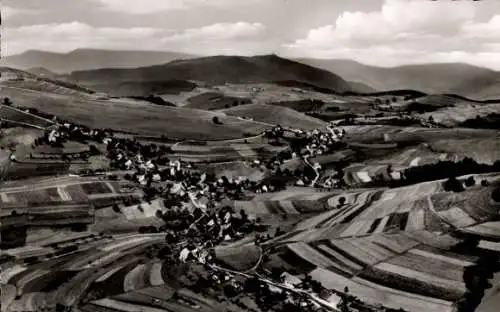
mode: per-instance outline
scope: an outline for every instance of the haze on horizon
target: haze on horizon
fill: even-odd
[[[70,1],[50,0],[4,0],[2,4],[2,55],[19,54],[28,50],[40,50],[58,52],[67,52],[80,48],[88,48],[118,50],[152,50],[180,52],[199,55],[249,55],[274,53],[286,57],[331,58],[351,59],[367,64],[379,66],[445,62],[460,62],[500,70],[500,1],[488,0],[479,1],[423,0],[347,0],[343,1],[315,0],[312,6],[310,0],[140,0],[74,0]]]

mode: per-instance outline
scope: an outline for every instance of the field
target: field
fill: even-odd
[[[158,235],[106,236],[85,235],[81,233],[80,237],[69,237],[65,240],[61,238],[54,242],[47,241],[45,245],[50,245],[43,254],[40,248],[37,257],[38,261],[28,266],[24,265],[13,267],[3,271],[0,275],[2,282],[15,287],[17,291],[9,296],[19,295],[18,299],[10,297],[6,298],[5,302],[11,302],[9,308],[23,307],[28,311],[39,311],[44,305],[53,306],[56,302],[69,304],[85,294],[87,290],[95,283],[101,283],[113,277],[122,268],[127,269],[121,277],[122,288],[118,290],[116,294],[120,293],[123,288],[134,289],[147,285],[156,286],[163,282],[157,275],[161,270],[161,263],[152,263],[142,267],[135,265],[129,260],[132,255],[139,254],[132,260],[139,261],[141,252],[152,244],[161,242],[162,238]],[[9,253],[17,258],[33,257],[34,247],[28,246],[21,249],[10,250]],[[65,246],[71,246],[74,248],[65,250]],[[138,268],[145,268],[140,273]],[[107,276],[103,274],[109,272]],[[143,280],[148,282],[144,284]],[[47,300],[38,300],[43,298]]]
[[[11,122],[15,124],[32,126],[36,128],[40,128],[42,129],[50,126],[54,124],[53,122],[23,111],[19,109],[1,104],[0,107],[0,119],[3,121]]]
[[[240,117],[251,118],[256,121],[262,122],[268,124],[277,124],[285,127],[300,128],[310,130],[325,127],[326,123],[318,119],[307,116],[294,110],[288,108],[263,104],[249,104],[221,110],[221,111],[228,115],[236,116]]]
[[[203,145],[190,144],[189,142],[176,144],[171,147],[173,152],[169,157],[194,162],[219,163],[223,163],[234,162],[244,160],[251,160],[268,157],[282,150],[286,149],[286,147],[277,147],[267,144],[266,140],[261,136],[254,136],[254,143],[248,142],[247,143],[238,141],[233,142],[229,141],[215,143]]]
[[[188,101],[189,102],[185,107],[193,108],[197,109],[214,110],[228,108],[233,106],[244,105],[251,103],[251,100],[248,98],[234,97],[215,92],[206,92],[189,98]]]
[[[269,127],[263,124],[224,115],[225,114],[198,110],[175,108],[138,102],[115,102],[111,100],[92,100],[67,96],[4,87],[2,91],[4,95],[9,97],[16,105],[26,107],[38,109],[49,114],[54,114],[63,119],[83,124],[93,128],[111,128],[117,131],[129,132],[144,135],[158,136],[163,135],[175,139],[218,140],[239,138],[258,134]],[[217,125],[213,123],[212,118],[217,116],[223,125]]]
[[[446,192],[442,189],[441,181],[432,181],[404,187],[389,189],[350,191],[341,195],[330,192],[315,193],[301,193],[298,189],[294,197],[286,191],[249,202],[235,202],[235,208],[245,209],[249,215],[283,214],[286,201],[293,207],[294,198],[311,198],[311,207],[322,207],[327,211],[308,216],[286,233],[263,244],[264,252],[272,262],[261,266],[280,266],[288,270],[310,274],[327,288],[340,292],[347,286],[350,292],[366,302],[397,308],[401,307],[410,311],[419,311],[420,306],[426,306],[427,311],[453,311],[456,301],[462,298],[469,290],[469,281],[464,279],[466,268],[475,266],[479,260],[478,256],[450,251],[461,241],[447,233],[450,226],[464,233],[473,233],[496,239],[500,237],[500,225],[495,221],[500,204],[494,204],[490,199],[493,187],[474,186],[460,193]],[[485,178],[491,181],[498,181],[498,174],[475,176],[476,181]],[[338,201],[341,196],[345,198],[346,204],[337,209]],[[270,198],[279,201],[275,203],[269,202]]]
[[[229,162],[216,163],[204,164],[200,164],[196,166],[205,172],[219,176],[225,176],[229,179],[235,179],[239,177],[245,177],[252,181],[258,181],[262,179],[265,173],[257,168],[252,168],[250,165],[243,161],[233,161]]]
[[[474,117],[479,116],[485,116],[491,113],[500,113],[500,106],[498,103],[494,104],[480,104],[468,103],[466,104],[453,106],[440,109],[434,112],[422,114],[421,117],[427,120],[431,115],[435,122],[439,122],[448,126],[456,126],[468,119],[476,118]]]

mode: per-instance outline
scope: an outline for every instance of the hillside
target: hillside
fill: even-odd
[[[464,96],[469,96],[480,99],[500,97],[500,73],[488,69],[461,63],[426,64],[418,65],[410,65],[386,68],[365,65],[352,60],[338,59],[299,59],[300,62],[336,73],[347,80],[364,84],[381,91],[385,90],[408,89],[414,89],[429,93],[455,93]]]
[[[248,104],[221,110],[221,111],[229,115],[250,118],[260,122],[279,125],[286,127],[290,127],[308,129],[312,130],[318,128],[326,126],[326,123],[318,119],[306,115],[289,108],[271,105],[261,104]]]
[[[88,70],[102,68],[131,68],[143,66],[147,66],[164,63],[177,59],[189,58],[194,56],[181,53],[153,51],[122,51],[91,49],[77,49],[68,53],[58,53],[35,50],[30,50],[18,55],[14,55],[5,57],[0,60],[1,66],[8,66],[23,69],[27,69],[35,67],[42,67],[50,71],[58,73],[67,73],[78,70]]]
[[[193,109],[174,108],[162,105],[156,105],[143,101],[122,99],[112,100],[101,100],[69,94],[56,93],[22,88],[11,85],[1,87],[1,94],[11,99],[15,106],[36,109],[59,117],[59,118],[95,128],[110,128],[120,131],[150,136],[164,136],[175,139],[214,140],[241,138],[245,136],[258,134],[269,127],[262,124],[229,116],[219,113]],[[217,126],[212,120],[213,116],[218,116],[222,124]]]
[[[34,73],[8,67],[0,67],[0,72],[1,76],[0,81],[0,86],[12,87],[36,91],[46,92],[60,94],[78,96],[89,96],[96,93],[94,91],[76,84],[55,79],[45,75],[39,76]]]
[[[349,83],[335,74],[274,55],[263,55],[251,57],[231,56],[217,56],[175,61],[166,64],[132,69],[105,69],[82,71],[75,71],[66,77],[70,80],[91,86],[98,86],[103,91],[108,91],[107,85],[111,86],[121,82],[138,81],[142,82],[176,80],[192,80],[201,81],[212,84],[239,83],[255,83],[289,81],[297,81],[323,88],[327,88],[338,92],[342,92],[351,90]]]

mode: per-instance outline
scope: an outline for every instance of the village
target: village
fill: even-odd
[[[221,285],[226,293],[230,291],[232,300],[237,301],[239,294],[252,294],[262,311],[270,309],[277,311],[326,311],[330,310],[357,311],[354,306],[364,306],[347,293],[339,293],[337,305],[331,303],[332,293],[306,276],[301,280],[285,272],[280,272],[271,279],[261,276],[263,272],[254,274],[232,271],[221,266],[214,253],[215,246],[240,240],[258,233],[255,242],[256,246],[282,233],[267,225],[248,217],[244,210],[234,211],[230,204],[231,200],[241,199],[256,194],[283,190],[288,182],[300,186],[315,186],[321,166],[309,163],[308,158],[330,152],[341,143],[346,131],[329,126],[326,130],[304,131],[300,129],[285,129],[278,125],[265,133],[266,137],[276,141],[285,140],[287,131],[301,144],[294,151],[282,152],[269,159],[254,159],[249,165],[269,171],[271,175],[283,175],[279,166],[298,157],[312,170],[309,174],[303,172],[285,173],[286,182],[271,179],[269,183],[251,181],[244,176],[232,179],[207,174],[194,169],[194,165],[180,160],[170,160],[166,155],[171,151],[170,147],[160,144],[142,144],[134,139],[116,138],[111,130],[95,130],[63,121],[58,126],[49,128],[44,135],[35,141],[35,146],[48,146],[52,148],[61,148],[73,142],[85,144],[91,147],[82,153],[75,153],[72,158],[64,157],[65,161],[75,160],[80,157],[87,158],[92,155],[105,154],[110,161],[111,170],[91,172],[87,170],[80,173],[86,176],[106,176],[133,182],[144,191],[144,204],[160,197],[168,209],[165,213],[158,211],[156,215],[166,223],[161,229],[152,228],[154,232],[163,231],[168,246],[168,259],[163,259],[171,264],[190,263],[204,266],[211,281]],[[119,205],[114,204],[113,210],[120,211]],[[151,231],[146,225],[140,232]],[[331,187],[335,185],[329,180],[326,186]],[[105,147],[102,153],[97,146]],[[137,201],[137,206],[140,210],[141,202]],[[15,157],[11,157],[11,161],[16,162]]]

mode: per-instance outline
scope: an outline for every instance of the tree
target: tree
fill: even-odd
[[[429,122],[432,123],[434,122],[434,119],[432,115],[430,115],[428,119]]]
[[[100,150],[94,145],[92,143],[89,147],[89,151],[92,156],[100,155],[101,154]]]
[[[472,176],[468,178],[465,181],[465,186],[470,187],[474,185],[475,185],[475,181],[473,177]]]
[[[113,204],[112,208],[114,212],[119,213],[121,212],[121,210],[118,204],[114,203],[116,204]]]
[[[492,199],[496,202],[500,202],[500,188],[496,188],[492,193]]]
[[[488,186],[489,184],[489,182],[485,179],[484,178],[481,182],[481,185],[484,186]]]
[[[212,122],[215,124],[220,125],[223,123],[219,120],[218,116],[214,116],[212,119]]]
[[[280,267],[274,267],[271,269],[271,273],[270,275],[272,279],[279,282],[283,282],[283,279],[282,274],[284,273],[284,269]]]
[[[2,103],[5,105],[11,106],[13,103],[10,99],[11,98],[6,97],[4,98]]]
[[[339,198],[339,207],[341,207],[345,204],[346,200],[346,198],[342,196],[342,197]]]
[[[445,191],[449,191],[458,192],[464,191],[464,188],[461,182],[456,179],[455,177],[452,177],[445,181],[443,186]]]

